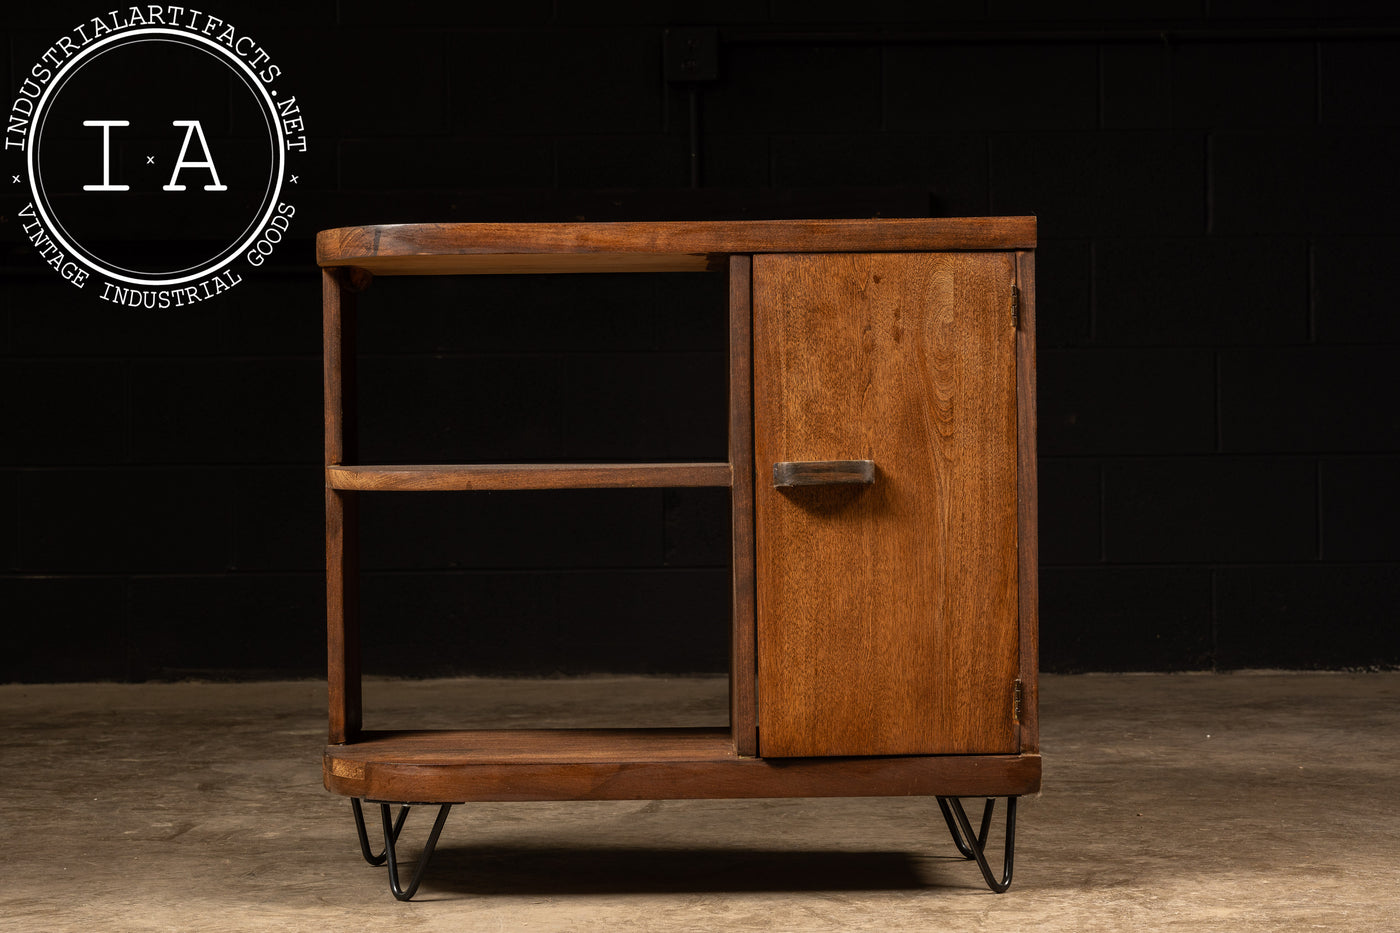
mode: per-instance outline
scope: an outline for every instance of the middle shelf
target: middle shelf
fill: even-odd
[[[334,465],[326,467],[326,482],[329,488],[342,490],[377,491],[521,490],[668,487],[730,487],[733,482],[732,468],[728,462],[672,462],[666,463],[455,464],[404,465]]]

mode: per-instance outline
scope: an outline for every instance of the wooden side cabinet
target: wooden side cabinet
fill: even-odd
[[[394,896],[412,897],[451,805],[468,801],[926,795],[936,798],[956,845],[998,893],[1012,881],[1016,798],[1040,789],[1037,698],[1034,217],[919,220],[397,225],[323,230],[316,243],[324,284],[327,554],[330,735],[323,762],[327,789],[351,797],[363,854],[373,864],[387,863]],[[704,485],[730,488],[733,530],[731,709],[729,729],[373,731],[362,729],[357,605],[357,495],[366,491],[542,489]],[[729,282],[729,453],[727,462],[377,465],[354,462],[354,294],[377,276],[512,273],[704,271],[726,269]],[[400,880],[394,844],[410,803],[438,805],[437,822],[412,880]],[[993,803],[1007,797],[1003,865],[995,872],[986,853]],[[371,853],[361,801],[378,803],[386,849]],[[977,830],[959,798],[988,798]]]

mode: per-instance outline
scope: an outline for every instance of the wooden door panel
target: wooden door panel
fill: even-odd
[[[1018,673],[1015,330],[1010,312],[1015,260],[1007,253],[758,255],[753,264],[759,754],[768,757],[793,756],[1016,752],[1011,692]],[[774,488],[770,473],[775,462],[873,459],[875,484]]]

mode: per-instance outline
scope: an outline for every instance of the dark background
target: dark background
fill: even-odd
[[[491,5],[344,0],[292,5],[221,3],[212,11],[263,43],[301,104],[311,135],[292,242],[230,294],[183,311],[125,311],[63,283],[20,235],[15,215],[25,200],[8,176],[0,219],[0,553],[1,681],[315,675],[324,670],[319,280],[310,239],[319,227],[398,221],[1038,214],[1042,656],[1046,671],[1392,667],[1400,662],[1400,397],[1395,218],[1400,180],[1400,22],[1389,3],[1071,0],[658,2],[533,0]],[[724,458],[724,284],[712,275],[377,281],[361,304],[364,460]],[[727,664],[727,502],[722,490],[367,496],[364,593],[368,670],[398,674],[724,671]],[[62,3],[10,5],[1,50],[7,108],[23,74],[56,37],[107,6]],[[691,188],[689,84],[668,83],[662,63],[665,29],[718,27],[718,79],[698,85],[699,189]]]

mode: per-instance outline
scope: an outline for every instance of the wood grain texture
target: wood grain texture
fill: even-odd
[[[880,466],[875,485],[756,490],[760,755],[766,756],[1001,753],[1017,751],[1011,692],[1018,673],[1015,334],[1010,313],[1015,257],[1005,253],[756,256],[754,262],[755,453],[758,464],[801,460],[870,459]]]
[[[328,736],[331,743],[353,742],[357,737],[362,724],[361,675],[358,599],[358,502],[354,495],[327,488],[325,498],[328,689]],[[328,468],[354,454],[355,320],[354,290],[347,270],[323,270],[323,352],[325,461]]]
[[[731,491],[731,571],[733,592],[731,650],[731,730],[736,754],[747,756],[757,755],[754,561],[755,555],[753,503],[755,476],[753,461],[751,307],[751,257],[733,256],[729,265],[729,453],[733,479]]]
[[[323,760],[323,779],[328,791],[380,800],[429,802],[857,796],[1022,795],[1039,791],[1041,770],[1039,756],[935,756],[772,760],[736,756],[726,730],[571,730],[365,733],[357,745],[326,747]]]
[[[1036,377],[1036,295],[1033,251],[1017,252],[1017,276],[1020,296],[1021,320],[1016,339],[1018,416],[1017,474],[1018,478],[1018,541],[1020,570],[1019,593],[1021,678],[1024,686],[1019,747],[1022,752],[1037,752],[1039,748],[1038,685],[1039,654],[1038,617],[1038,506]]]
[[[326,483],[333,489],[371,491],[440,491],[666,487],[728,487],[732,481],[729,463],[599,463],[595,464],[460,464],[327,466]]]
[[[715,267],[727,254],[799,252],[877,252],[1017,249],[1034,247],[1037,225],[1034,217],[985,217],[977,218],[763,221],[496,224],[492,223],[408,224],[337,228],[318,233],[317,260],[321,266],[357,266],[378,275],[554,272],[697,271]]]

